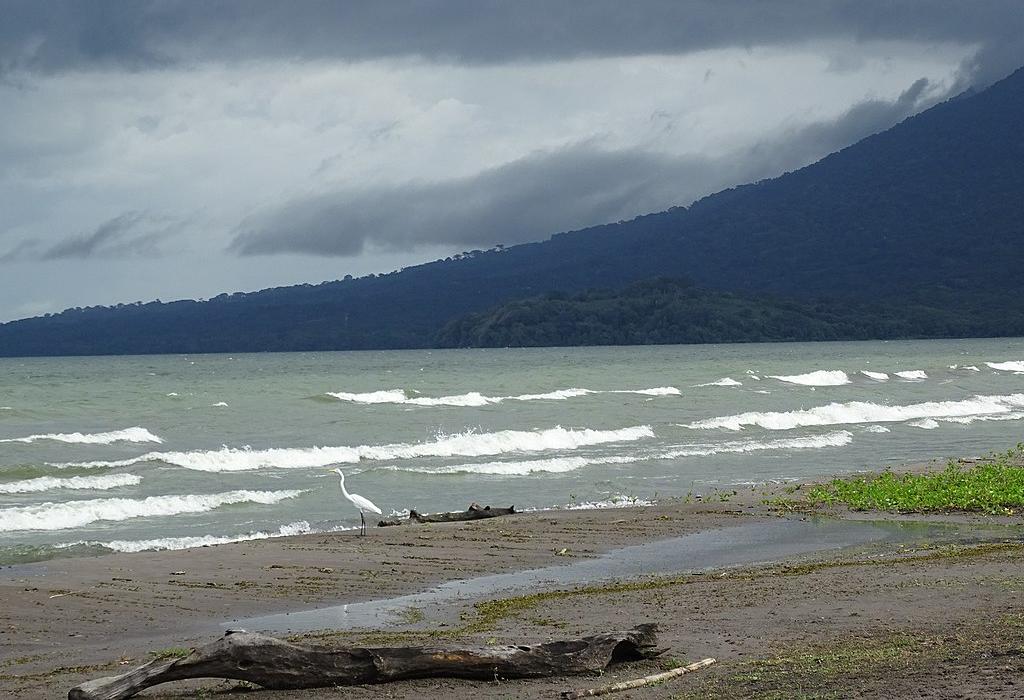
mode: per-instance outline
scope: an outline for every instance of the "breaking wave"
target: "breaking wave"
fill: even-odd
[[[564,473],[595,465],[628,464],[651,461],[676,459],[694,456],[708,456],[725,453],[744,453],[765,450],[796,449],[812,449],[844,446],[852,441],[852,434],[847,431],[837,431],[826,435],[787,439],[760,441],[753,440],[680,446],[666,451],[628,455],[597,457],[583,457],[573,456],[539,460],[476,463],[434,466],[388,466],[388,470],[440,475],[447,474],[480,474],[510,476],[524,476],[535,473]]]
[[[80,527],[99,521],[118,521],[143,517],[168,516],[209,511],[225,505],[249,502],[261,504],[273,504],[302,494],[301,490],[263,491],[239,490],[217,494],[197,495],[169,495],[135,499],[116,498],[84,500],[16,507],[0,510],[0,532],[35,530],[59,530]]]
[[[71,433],[58,433],[38,434],[20,438],[0,439],[0,443],[31,443],[43,440],[67,443],[104,445],[120,442],[145,443],[143,442],[163,443],[162,439],[143,428],[137,426],[120,430],[90,434],[77,432]]]
[[[907,423],[908,426],[929,430],[935,429],[939,427],[939,423],[933,418],[925,418],[923,419],[914,420]]]
[[[900,371],[894,372],[895,376],[905,380],[920,381],[928,378],[927,374],[921,370],[908,370],[906,371]]]
[[[489,433],[466,433],[438,436],[436,440],[424,443],[300,448],[275,448],[259,450],[248,448],[223,447],[218,450],[200,450],[184,452],[151,452],[135,458],[117,461],[102,461],[56,464],[50,466],[88,468],[129,466],[137,463],[158,461],[189,469],[212,472],[243,471],[265,468],[314,468],[346,463],[357,463],[363,460],[397,460],[427,457],[488,456],[514,452],[532,452],[552,450],[570,450],[585,446],[616,442],[634,441],[654,436],[653,429],[646,425],[614,430],[570,429],[559,427],[537,431],[508,430]]]
[[[718,380],[711,382],[695,385],[698,387],[723,386],[741,386],[742,383],[729,377],[725,377]]]
[[[105,490],[122,487],[138,485],[143,479],[139,476],[128,474],[119,474],[100,476],[79,476],[67,478],[44,477],[5,483],[0,483],[0,494],[35,493],[58,489],[87,490]]]
[[[340,400],[363,404],[399,404],[421,406],[439,406],[476,407],[496,404],[507,401],[564,400],[581,396],[597,394],[632,394],[652,396],[680,395],[680,390],[674,387],[656,387],[647,389],[631,390],[593,390],[581,388],[562,389],[544,393],[515,395],[511,396],[488,396],[475,392],[448,396],[434,397],[409,396],[404,389],[393,389],[362,393],[338,392],[327,392],[327,395]]]
[[[1024,372],[1024,361],[1008,361],[1006,362],[996,362],[998,363],[988,362],[984,363],[990,368],[1001,371]]]
[[[852,382],[846,372],[839,370],[820,370],[798,375],[769,375],[770,377],[784,382],[808,386],[832,386],[848,384]]]
[[[739,430],[746,426],[758,426],[772,430],[786,430],[800,427],[866,423],[897,422],[928,418],[946,419],[951,417],[986,416],[1005,414],[1024,407],[1024,393],[1002,396],[976,396],[960,401],[926,402],[902,406],[891,406],[867,402],[832,403],[810,409],[782,412],[751,412],[696,421],[684,427],[702,429],[724,428],[732,430]]]
[[[878,381],[885,381],[889,379],[889,375],[885,373],[881,372],[877,372],[865,370],[861,370],[861,374],[871,379]]]
[[[281,527],[275,532],[258,531],[232,536],[190,536],[161,538],[142,540],[81,541],[57,545],[62,548],[81,546],[97,546],[119,552],[132,553],[144,551],[179,550],[208,546],[307,534],[315,531],[307,521],[298,521]]]

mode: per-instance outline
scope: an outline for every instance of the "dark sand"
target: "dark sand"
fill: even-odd
[[[1023,520],[1014,518],[937,517],[946,527],[918,526],[905,517],[872,515],[892,522],[880,525],[842,520],[848,514],[832,513],[822,522],[761,504],[765,489],[711,494],[703,503],[666,502],[645,508],[531,513],[460,524],[372,528],[364,539],[351,532],[274,539],[179,551],[58,560],[0,570],[0,697],[58,698],[82,680],[118,673],[152,658],[151,653],[209,642],[236,620],[420,593],[445,582],[595,560],[618,548],[704,532],[711,548],[688,566],[685,548],[705,540],[684,539],[641,562],[637,571],[610,581],[546,585],[526,577],[519,588],[476,597],[447,595],[422,605],[399,606],[401,615],[384,615],[370,628],[307,633],[308,641],[326,644],[528,643],[659,622],[662,642],[675,661],[717,657],[719,665],[660,686],[610,697],[1024,697]],[[594,686],[656,672],[659,663],[619,665],[603,677],[491,682],[432,680],[353,688],[248,692],[232,681],[191,681],[152,688],[139,697],[309,698],[456,697],[482,693],[501,698],[556,697],[563,688]],[[757,552],[728,540],[735,527],[753,525],[787,532],[789,550],[770,543]],[[473,605],[489,598],[507,602],[482,609]],[[719,562],[715,568],[692,572],[703,560]]]

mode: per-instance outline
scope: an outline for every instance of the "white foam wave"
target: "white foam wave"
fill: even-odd
[[[850,383],[849,377],[844,371],[838,370],[820,370],[816,371],[797,375],[768,375],[772,378],[789,383],[810,386],[831,386],[842,385]]]
[[[599,460],[582,457],[563,457],[541,460],[477,463],[453,465],[431,466],[401,468],[397,467],[387,467],[395,471],[405,471],[429,474],[456,474],[460,473],[517,476],[522,476],[534,473],[544,472],[549,473],[561,473],[576,470],[593,464]]]
[[[105,490],[122,487],[138,485],[143,480],[139,476],[128,474],[118,474],[92,477],[86,476],[79,476],[68,478],[44,477],[5,483],[0,483],[0,494],[34,493],[58,489],[87,490]]]
[[[124,442],[141,443],[146,442],[163,443],[162,439],[143,428],[136,426],[120,430],[90,434],[77,432],[71,433],[54,433],[30,435],[26,437],[7,439],[0,439],[0,443],[31,443],[44,440],[78,444],[111,444],[117,442]]]
[[[729,377],[725,377],[718,380],[711,382],[695,385],[698,387],[723,386],[723,387],[734,386],[741,386],[742,383]]]
[[[275,532],[258,531],[234,536],[192,536],[161,538],[142,540],[82,541],[58,545],[63,548],[79,545],[101,546],[119,552],[133,553],[143,551],[180,550],[208,546],[307,534],[315,531],[307,521],[298,521],[281,527]]]
[[[1024,419],[1024,412],[1013,412],[1005,414],[957,417],[943,418],[945,422],[961,424],[967,425],[979,421],[1007,421]]]
[[[588,501],[569,504],[562,507],[563,510],[581,510],[608,509],[632,507],[646,507],[654,505],[653,501],[631,496],[617,495],[604,500],[596,501]]]
[[[925,419],[914,420],[907,423],[908,426],[929,430],[935,429],[939,427],[939,423],[933,418],[923,418]]]
[[[97,521],[118,521],[143,517],[170,516],[188,513],[206,512],[225,505],[248,502],[270,505],[297,496],[303,492],[298,490],[276,491],[260,491],[238,490],[218,494],[153,496],[141,499],[109,498],[50,503],[17,507],[0,510],[0,532],[36,530],[60,530],[81,527]]]
[[[763,441],[739,441],[705,445],[686,446],[669,452],[662,453],[658,458],[663,459],[672,459],[689,456],[707,456],[723,453],[744,453],[757,451],[787,449],[817,449],[829,447],[840,447],[852,443],[853,434],[844,430],[822,435],[788,439],[778,439]]]
[[[409,399],[404,390],[398,389],[392,390],[385,390],[361,393],[339,392],[327,392],[327,395],[334,397],[338,399],[358,403],[370,404],[389,403],[403,403]]]
[[[812,449],[844,446],[852,441],[852,434],[847,431],[838,431],[826,435],[763,441],[736,441],[720,443],[687,445],[661,452],[599,457],[580,457],[574,456],[540,460],[475,463],[455,465],[429,466],[388,467],[389,470],[433,474],[456,474],[460,473],[523,476],[535,473],[564,473],[590,466],[606,464],[630,464],[648,461],[667,460],[693,456],[708,456],[724,453],[742,453],[766,450],[793,449]]]
[[[521,431],[509,430],[490,433],[468,433],[438,436],[436,440],[424,443],[300,448],[275,448],[260,450],[224,447],[218,450],[201,450],[185,452],[151,452],[136,458],[118,461],[67,463],[51,465],[59,467],[121,467],[143,462],[159,461],[188,469],[213,472],[242,471],[264,468],[310,468],[372,460],[400,460],[426,457],[489,456],[507,453],[576,449],[584,446],[639,440],[655,436],[650,426],[639,426],[614,430],[568,429],[560,427],[537,431]]]
[[[861,370],[861,374],[871,379],[878,381],[885,381],[889,379],[889,375],[885,373],[881,372],[877,372],[865,370]]]
[[[920,381],[928,378],[927,374],[921,370],[908,370],[906,371],[898,371],[894,373],[897,377],[905,380]]]
[[[228,407],[228,403],[221,401],[213,404],[212,403],[212,407]]]
[[[976,396],[960,401],[928,402],[901,406],[892,406],[866,402],[832,403],[810,409],[782,412],[751,412],[696,421],[685,426],[696,429],[724,428],[738,431],[746,426],[758,426],[772,430],[786,430],[800,427],[866,423],[897,422],[927,418],[945,418],[963,416],[976,416],[1004,414],[1024,407],[1024,393],[1004,396]]]
[[[985,364],[990,368],[1001,371],[1024,372],[1024,361],[1008,361],[1006,362],[986,362]]]
[[[593,392],[596,393],[616,393],[635,394],[653,396],[676,396],[681,395],[681,391],[675,387],[654,387],[656,388],[633,390],[613,390],[605,392]]]
[[[889,433],[890,429],[884,426],[878,425],[869,425],[863,429],[864,431],[870,433]]]
[[[632,390],[593,390],[582,388],[563,389],[542,393],[505,396],[487,396],[477,392],[437,397],[410,397],[404,389],[393,389],[362,393],[340,392],[327,392],[328,395],[340,400],[364,404],[399,404],[432,407],[439,406],[478,407],[509,401],[564,400],[594,394],[634,394],[652,396],[680,395],[680,390],[674,387],[655,387],[655,388]]]

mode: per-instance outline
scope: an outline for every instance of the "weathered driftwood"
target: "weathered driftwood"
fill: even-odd
[[[408,518],[389,518],[380,520],[377,526],[382,527],[400,525],[411,523],[438,523],[467,521],[516,514],[514,505],[507,508],[494,508],[490,506],[482,507],[473,502],[466,511],[429,514],[422,514],[413,509],[409,514]]]
[[[563,700],[576,700],[580,698],[597,696],[639,688],[661,683],[690,672],[702,669],[716,663],[715,658],[706,658],[699,661],[667,671],[646,676],[635,680],[616,683],[592,689],[576,691],[578,690],[562,691],[561,696]]]
[[[248,681],[269,689],[294,689],[375,683],[430,677],[448,677],[483,680],[541,677],[599,672],[612,662],[653,658],[665,651],[657,648],[656,624],[643,624],[631,630],[612,632],[577,639],[536,644],[455,648],[412,647],[384,648],[329,648],[302,646],[260,634],[232,630],[216,641],[194,651],[184,658],[155,660],[119,676],[101,678],[81,684],[68,693],[69,700],[122,700],[156,684],[192,678],[220,678]]]

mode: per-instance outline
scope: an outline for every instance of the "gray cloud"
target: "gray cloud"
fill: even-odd
[[[240,255],[295,253],[341,256],[358,256],[370,246],[397,250],[432,244],[488,247],[500,243],[508,245],[542,239],[555,232],[632,218],[641,214],[686,204],[720,189],[806,165],[835,150],[896,123],[943,96],[928,93],[928,80],[918,79],[894,101],[864,100],[833,120],[811,124],[744,151],[719,158],[667,156],[641,149],[606,151],[587,143],[551,152],[541,152],[469,177],[439,182],[409,183],[325,193],[299,198],[244,222],[229,249]]]
[[[935,91],[925,77],[916,81],[894,100],[867,99],[856,104],[835,119],[811,124],[790,131],[781,138],[758,144],[748,153],[748,158],[765,172],[781,172],[792,168],[794,163],[810,163],[827,154],[847,146],[869,135],[886,129],[950,96],[957,88]]]
[[[568,0],[554,4],[546,0],[410,0],[383,3],[305,0],[283,3],[276,0],[138,0],[134,2],[80,2],[76,0],[6,0],[0,31],[0,70],[54,71],[85,66],[119,65],[133,69],[215,60],[281,59],[354,61],[389,57],[420,56],[430,60],[483,63],[662,53],[677,54],[712,48],[788,43],[835,38],[947,41],[982,44],[979,60],[965,67],[986,80],[1001,77],[1020,64],[1024,17],[1018,0],[902,0],[898,2],[866,3],[861,0],[780,0],[752,3],[747,0],[640,0],[626,4],[618,0]]]
[[[91,232],[67,237],[48,247],[43,247],[39,241],[31,240],[22,241],[7,253],[0,257],[0,262],[10,262],[33,259],[47,261],[74,259],[153,256],[159,253],[156,243],[176,227],[167,228],[166,224],[143,213],[130,211],[103,222]]]
[[[410,183],[321,194],[288,202],[279,208],[245,222],[230,248],[242,255],[293,252],[349,256],[360,254],[369,245],[391,249],[401,249],[436,243],[471,246],[498,243],[511,244],[540,239],[553,232],[627,218],[669,205],[680,197],[678,189],[699,181],[710,165],[702,159],[678,159],[638,150],[605,151],[583,144],[552,152],[538,153],[470,177],[438,182]]]

